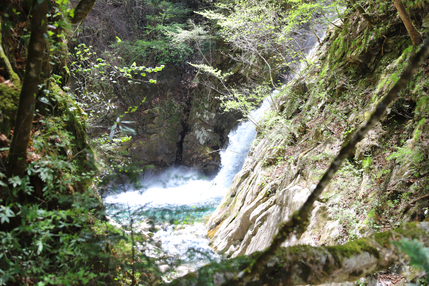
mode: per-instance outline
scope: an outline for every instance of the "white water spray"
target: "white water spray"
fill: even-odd
[[[228,135],[229,139],[229,147],[221,151],[221,168],[217,176],[211,182],[195,171],[182,167],[172,167],[158,175],[145,179],[142,183],[146,188],[142,190],[127,191],[119,194],[107,196],[104,200],[106,204],[122,205],[133,210],[139,210],[142,216],[155,216],[169,222],[179,221],[179,223],[209,215],[214,210],[225,195],[234,177],[241,169],[251,144],[256,135],[255,125],[250,120],[242,123]],[[167,254],[177,256],[184,260],[190,249],[195,249],[204,253],[211,253],[211,257],[215,257],[214,252],[209,248],[204,225],[196,223],[182,226],[180,230],[174,231],[174,224],[165,223],[163,228],[155,234],[155,238],[161,239],[163,249]],[[269,103],[266,99],[259,108],[250,114],[256,120],[260,119],[264,112],[269,107]],[[202,259],[204,255],[196,258]],[[113,216],[113,211],[108,215]],[[126,218],[123,223],[127,222]]]

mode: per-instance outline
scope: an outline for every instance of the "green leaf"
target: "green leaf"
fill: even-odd
[[[1,205],[0,208],[1,211],[0,216],[1,217],[0,222],[3,223],[5,222],[9,223],[9,218],[14,217],[15,217],[15,214],[10,207],[7,207],[3,205]]]
[[[111,131],[109,135],[109,139],[112,140],[115,132],[116,126],[116,124],[111,127]]]
[[[1,223],[7,222],[8,224],[10,222],[9,218],[3,214],[0,214],[1,219],[0,220]]]
[[[8,179],[9,183],[13,185],[13,187],[15,187],[22,184],[21,178],[19,176],[15,176],[13,177]]]
[[[37,255],[39,255],[43,249],[43,245],[42,240],[41,242],[40,240],[36,242],[36,244],[38,247],[37,251]]]
[[[50,104],[49,100],[45,97],[42,97],[38,100],[41,102],[45,104]]]

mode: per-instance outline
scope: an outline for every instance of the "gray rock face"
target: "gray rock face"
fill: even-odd
[[[160,108],[155,108],[147,110],[141,118],[141,121],[139,125],[138,134],[143,134],[145,135],[136,136],[129,148],[132,153],[134,158],[143,165],[149,165],[151,164],[162,167],[172,166],[176,161],[176,151],[180,133],[183,129],[179,119],[183,116],[181,109],[174,109],[172,104],[168,110],[164,110]]]
[[[212,238],[212,245],[214,249],[229,256],[247,255],[264,249],[269,246],[272,239],[277,231],[278,225],[289,218],[305,201],[314,185],[306,178],[300,175],[301,170],[297,166],[291,165],[291,173],[281,178],[271,178],[267,184],[266,179],[270,174],[263,165],[264,159],[272,155],[272,149],[268,148],[268,140],[262,140],[252,151],[252,155],[247,158],[242,171],[236,175],[228,194],[208,222],[209,234]],[[332,212],[326,204],[318,202],[312,213],[311,222],[308,231],[298,240],[294,237],[284,245],[294,245],[298,243],[304,243],[312,245],[325,244],[334,244],[339,236],[339,225],[337,221],[328,218]],[[317,147],[313,152],[306,156],[310,157],[319,151]]]
[[[221,145],[221,134],[215,132],[216,120],[216,113],[206,109],[206,106],[201,106],[197,104],[192,106],[191,113],[188,120],[188,124],[190,128],[189,133],[185,136],[183,145],[182,162],[185,165],[200,169],[209,174],[215,173],[218,169],[220,165],[220,156],[218,151]]]
[[[184,138],[182,156],[182,164],[199,170],[208,175],[213,175],[219,170],[220,164],[220,158],[219,151],[226,143],[230,130],[239,123],[236,121],[240,118],[240,114],[228,113],[219,113],[220,103],[216,100],[208,98],[204,95],[194,95],[189,116],[187,121],[188,131]]]
[[[350,33],[355,28],[347,25],[343,30],[328,34],[328,38],[316,53],[319,58],[313,67],[299,75],[281,91],[277,99],[278,113],[260,124],[257,142],[251,149],[242,169],[235,177],[227,194],[208,222],[208,234],[214,249],[231,257],[260,251],[269,246],[281,223],[287,220],[305,201],[343,144],[347,143],[353,132],[369,117],[379,98],[385,94],[394,83],[392,75],[399,73],[409,53],[402,54],[392,48],[383,61],[370,53],[370,49],[356,49],[338,54],[332,44],[340,33]],[[419,185],[426,181],[425,175],[429,172],[428,154],[429,126],[426,109],[428,105],[421,99],[413,112],[412,101],[419,102],[418,92],[405,95],[415,99],[393,105],[390,113],[368,133],[341,167],[314,205],[306,231],[298,238],[293,236],[284,242],[284,246],[307,244],[312,246],[342,244],[349,240],[368,235],[376,231],[397,227],[402,223],[411,219],[424,219],[428,203],[420,193]],[[372,69],[371,83],[359,73],[350,75],[351,58],[365,52],[365,70]],[[353,89],[329,79],[343,77],[349,81],[354,75],[356,79]],[[421,78],[417,78],[410,90],[418,90]],[[346,53],[352,55],[343,61]],[[364,94],[374,95],[372,99]],[[369,42],[370,47],[376,42]],[[398,107],[403,113],[398,114]],[[334,55],[340,59],[333,60]]]

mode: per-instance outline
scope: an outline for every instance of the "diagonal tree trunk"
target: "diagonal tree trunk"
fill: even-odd
[[[270,259],[266,265],[259,273],[240,280],[233,279],[251,263],[252,258],[239,257],[225,261],[219,264],[211,264],[199,269],[198,271],[177,279],[168,285],[173,286],[179,286],[220,285],[225,286],[288,285],[315,285],[336,282],[354,281],[369,274],[386,269],[398,262],[399,258],[404,256],[393,243],[403,238],[420,240],[425,246],[429,247],[429,221],[418,223],[410,223],[396,230],[391,230],[349,242],[343,245],[314,247],[304,245],[278,249],[275,256]]]
[[[371,116],[353,135],[349,142],[342,147],[339,153],[321,179],[302,207],[298,211],[294,213],[290,220],[281,225],[277,234],[274,238],[270,246],[259,255],[243,275],[248,276],[257,274],[276,253],[282,243],[293,233],[299,237],[305,230],[311,211],[315,202],[336,172],[338,171],[342,163],[353,151],[357,143],[361,141],[368,132],[379,120],[387,108],[396,98],[400,90],[406,87],[411,80],[413,75],[421,65],[427,58],[429,54],[429,38],[427,38],[422,48],[415,56],[408,65],[397,82],[387,94],[380,100]]]
[[[408,33],[412,40],[414,46],[420,45],[419,44],[423,41],[422,36],[417,30],[414,26],[408,13],[401,0],[393,0],[394,4],[394,5],[398,11],[399,15],[403,22],[408,32]]]
[[[74,14],[71,18],[70,16],[70,21],[72,24],[76,24],[83,20],[88,14],[92,9],[94,5],[97,0],[80,0],[74,11]]]
[[[32,125],[35,103],[35,98],[39,88],[41,67],[45,51],[45,36],[46,34],[48,5],[47,0],[33,0],[31,11],[31,33],[24,76],[15,123],[14,132],[10,146],[8,157],[8,171],[11,176],[22,175],[26,169],[27,151]]]

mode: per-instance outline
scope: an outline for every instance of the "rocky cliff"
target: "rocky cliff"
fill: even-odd
[[[209,234],[213,248],[220,252],[232,257],[265,249],[277,231],[277,227],[302,205],[342,145],[350,139],[353,132],[371,113],[376,104],[396,82],[404,67],[418,48],[414,47],[393,5],[373,3],[367,8],[374,20],[374,26],[370,26],[357,12],[351,12],[343,19],[337,20],[329,30],[309,61],[289,84],[281,89],[276,98],[278,109],[270,111],[260,123],[257,137],[240,173],[236,175],[228,193],[208,222]],[[388,109],[388,113],[365,138],[342,166],[315,205],[305,233],[300,237],[291,238],[284,245],[308,244],[313,246],[338,244],[379,231],[399,226],[404,221],[424,219],[427,215],[429,203],[428,155],[429,125],[428,87],[429,61],[426,61],[413,80]],[[408,8],[417,28],[427,34],[428,4],[408,3]]]
[[[111,125],[118,114],[122,114],[131,106],[139,106],[136,112],[125,115],[125,120],[138,122],[131,127],[137,132],[125,148],[138,164],[144,166],[150,165],[163,168],[178,164],[191,167],[211,176],[218,171],[220,164],[219,150],[227,144],[228,134],[242,116],[241,112],[224,112],[219,96],[234,90],[250,90],[271,76],[275,77],[279,74],[270,75],[264,61],[258,57],[253,57],[250,62],[237,62],[243,52],[234,48],[219,37],[217,28],[206,28],[207,19],[193,12],[211,8],[213,3],[202,1],[163,2],[105,1],[98,1],[86,20],[76,32],[82,42],[96,50],[101,57],[106,57],[106,50],[111,64],[120,66],[137,62],[137,65],[154,66],[165,63],[164,70],[147,76],[158,82],[132,85],[126,83],[114,88],[113,105],[117,108],[115,115],[105,119],[104,125]],[[162,36],[165,26],[174,22],[181,27],[189,28],[191,21],[206,31],[210,42],[198,42],[197,48],[188,42],[187,50],[178,53],[171,47],[179,45]],[[311,27],[308,23],[295,35],[297,44],[305,53],[316,40],[315,36],[309,37],[314,32],[319,32],[320,28],[317,24]],[[221,84],[220,80],[199,71],[187,63],[209,63],[214,68],[230,74],[227,81]],[[105,131],[100,129],[94,132],[94,137]],[[278,61],[271,54],[267,61]],[[277,52],[289,49],[285,46]],[[276,73],[286,72],[278,69]],[[165,20],[159,20],[165,16]]]

